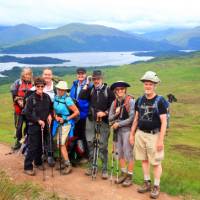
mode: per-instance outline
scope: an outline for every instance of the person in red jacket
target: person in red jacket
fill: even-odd
[[[11,92],[13,100],[14,112],[14,116],[16,132],[16,140],[15,145],[12,147],[14,151],[15,150],[19,149],[21,145],[20,141],[22,138],[23,133],[22,135],[23,129],[22,131],[23,124],[25,120],[23,114],[22,116],[22,111],[24,107],[25,101],[25,96],[28,91],[32,88],[32,82],[33,74],[31,68],[24,68],[21,73],[21,75],[20,79],[17,79],[11,86]],[[25,133],[25,128],[24,131]]]

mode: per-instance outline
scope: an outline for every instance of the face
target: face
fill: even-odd
[[[53,75],[51,70],[47,69],[43,71],[43,75],[42,76],[46,83],[48,83],[52,81]]]
[[[36,90],[36,92],[38,95],[42,95],[43,93],[44,85],[43,84],[39,84],[35,86]]]
[[[23,80],[26,81],[31,81],[32,75],[30,72],[25,70],[23,74]]]
[[[155,93],[156,85],[156,84],[150,81],[145,81],[144,84],[144,91],[146,95],[150,95]]]
[[[95,87],[97,87],[101,85],[102,85],[103,81],[103,79],[99,77],[95,77],[97,78],[92,78],[93,82]]]
[[[57,89],[57,95],[59,96],[63,96],[66,92],[66,90]]]
[[[120,98],[125,96],[126,94],[126,88],[124,87],[117,87],[115,90],[115,94],[118,95],[116,96]]]
[[[77,80],[79,80],[81,82],[85,80],[86,78],[86,73],[80,72],[78,73],[77,74]]]

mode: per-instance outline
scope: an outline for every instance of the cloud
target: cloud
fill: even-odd
[[[155,27],[186,26],[198,26],[200,23],[200,14],[199,10],[200,4],[198,0],[167,0],[116,0],[59,0],[36,0],[32,1],[28,0],[20,0],[16,1],[10,0],[0,0],[0,25],[13,25],[21,23],[26,23],[41,27],[57,27],[71,22],[92,23],[107,25],[122,29],[134,29],[138,30]]]

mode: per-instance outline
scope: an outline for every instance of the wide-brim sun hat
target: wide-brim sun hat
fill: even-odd
[[[110,88],[111,90],[115,90],[117,87],[121,87],[125,88],[130,87],[130,84],[126,83],[128,82],[122,81],[116,81],[118,82],[113,83]]]
[[[158,78],[158,77],[156,73],[152,71],[148,71],[142,76],[143,77],[139,80],[143,82],[146,81],[150,81],[154,83],[158,83],[162,81]]]
[[[55,86],[57,89],[64,90],[68,91],[69,90],[68,87],[67,82],[63,81],[59,81],[57,85]]]

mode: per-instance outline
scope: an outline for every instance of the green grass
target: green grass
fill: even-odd
[[[174,93],[179,102],[171,104],[171,126],[165,141],[165,159],[163,163],[163,168],[164,170],[161,182],[161,190],[172,195],[183,195],[187,199],[200,199],[200,119],[200,94],[199,90],[200,86],[200,56],[186,57],[167,59],[158,59],[154,61],[135,64],[136,65],[126,65],[113,68],[104,68],[105,80],[108,84],[110,84],[118,80],[124,80],[130,83],[132,87],[129,89],[129,93],[136,97],[143,94],[143,88],[142,84],[139,80],[146,70],[151,70],[156,71],[162,81],[157,89],[158,93],[165,96],[169,93]],[[11,99],[8,93],[9,85],[4,85],[0,87],[0,105],[2,105],[0,109],[0,141],[9,143],[13,142],[12,136],[14,131],[13,123]],[[136,162],[134,179],[136,183],[142,183],[142,177],[141,162]],[[71,75],[67,75],[63,77],[70,85],[74,77]]]

